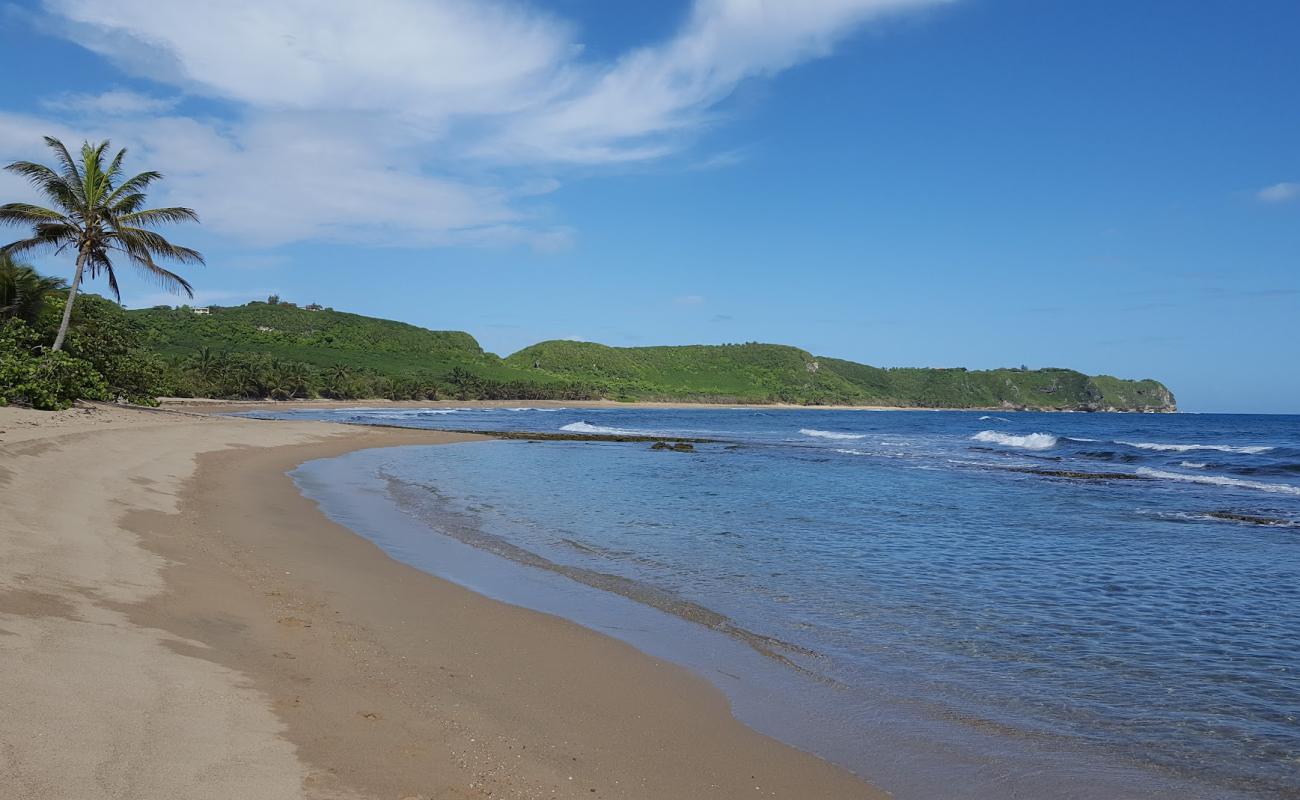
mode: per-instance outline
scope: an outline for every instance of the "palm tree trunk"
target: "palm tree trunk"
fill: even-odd
[[[70,323],[73,305],[82,277],[86,254],[81,252],[78,257],[74,277],[70,285],[61,324],[52,347],[52,352],[61,350]]]

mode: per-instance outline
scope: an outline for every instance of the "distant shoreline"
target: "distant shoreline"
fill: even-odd
[[[1135,411],[1115,410],[1096,412],[1075,409],[980,407],[933,407],[866,405],[810,405],[783,403],[724,403],[677,401],[545,400],[413,400],[395,401],[379,398],[344,400],[317,399],[289,400],[233,400],[210,398],[181,398],[165,397],[159,399],[162,408],[182,408],[191,407],[205,411],[272,409],[282,410],[301,409],[336,409],[356,407],[426,408],[578,408],[606,409],[613,408],[669,409],[734,408],[761,410],[804,410],[901,411],[1015,413],[1083,413],[1168,414],[1177,411]]]

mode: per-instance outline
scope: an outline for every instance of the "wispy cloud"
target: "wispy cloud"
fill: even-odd
[[[733,149],[708,155],[691,164],[688,169],[694,171],[707,171],[725,169],[743,163],[749,155],[745,149]]]
[[[678,305],[687,306],[700,305],[706,303],[706,297],[696,294],[688,294],[674,298],[674,303]]]
[[[139,151],[140,161],[168,173],[169,199],[199,208],[211,230],[261,246],[308,240],[411,244],[521,244],[548,251],[569,246],[574,231],[547,222],[532,199],[570,168],[656,159],[687,149],[698,131],[718,121],[720,104],[743,82],[768,77],[808,60],[824,57],[862,25],[893,14],[941,5],[951,0],[805,0],[799,3],[696,0],[675,35],[604,61],[585,56],[576,24],[526,3],[503,0],[297,0],[159,4],[151,0],[45,0],[44,28],[71,39],[123,69],[193,98],[221,101],[220,117],[178,115],[175,101],[119,90],[57,98],[46,107],[51,117],[22,120],[43,133],[62,128],[90,138],[108,136]],[[34,157],[36,137],[15,143],[0,130],[0,158]],[[549,180],[516,177],[541,173]]]
[[[1300,197],[1300,183],[1292,182],[1281,182],[1261,189],[1256,194],[1257,199],[1266,203],[1280,203],[1290,201]]]
[[[170,110],[179,102],[179,98],[161,98],[124,90],[111,90],[97,94],[82,94],[72,93],[55,96],[42,101],[42,106],[53,111],[72,112],[113,116],[162,113]]]
[[[680,32],[666,42],[635,49],[607,65],[575,65],[563,71],[563,79],[547,102],[510,118],[498,134],[487,139],[478,152],[525,161],[547,160],[589,163],[651,159],[678,150],[684,137],[712,117],[719,102],[729,96],[743,80],[771,76],[805,61],[829,55],[836,44],[864,22],[897,12],[935,5],[946,0],[807,0],[797,3],[754,2],[750,0],[697,0]]]

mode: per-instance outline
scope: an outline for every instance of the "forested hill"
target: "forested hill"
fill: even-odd
[[[129,316],[144,328],[157,350],[164,355],[187,355],[203,347],[225,352],[255,352],[325,366],[341,363],[391,372],[407,369],[426,369],[435,363],[452,362],[466,364],[499,362],[498,358],[485,353],[471,334],[455,331],[433,331],[404,323],[326,309],[309,309],[286,303],[257,302],[235,307],[213,307],[201,315],[190,309],[165,306],[129,311]]]
[[[617,348],[586,342],[552,341],[535,344],[504,359],[484,351],[469,333],[429,330],[403,323],[313,307],[302,308],[286,303],[253,303],[237,307],[212,307],[206,315],[187,308],[158,307],[127,312],[150,347],[170,362],[181,393],[227,396],[303,396],[423,398],[592,398],[726,402],[884,405],[908,407],[1174,411],[1174,398],[1161,383],[1089,376],[1067,369],[969,371],[964,369],[878,368],[839,359],[815,356],[796,347],[766,344]]]
[[[637,398],[761,401],[944,408],[1011,408],[1075,410],[1175,411],[1174,398],[1167,388],[1155,380],[1132,381],[1105,376],[1091,377],[1070,369],[1003,369],[974,372],[963,368],[878,368],[840,359],[816,356],[792,346],[752,343],[743,344],[616,348],[587,342],[549,341],[528,347],[504,359],[508,366],[562,379],[578,381],[604,381]]]

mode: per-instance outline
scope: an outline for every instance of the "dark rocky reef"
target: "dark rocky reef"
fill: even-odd
[[[1131,473],[1109,472],[1098,472],[1063,470],[1045,469],[1025,467],[1005,467],[1007,471],[1057,478],[1075,480],[1109,481],[1114,480],[1141,481],[1151,480],[1148,477]]]
[[[1290,520],[1220,510],[1207,512],[1205,516],[1218,520],[1270,527],[1300,527],[1300,523]]]

